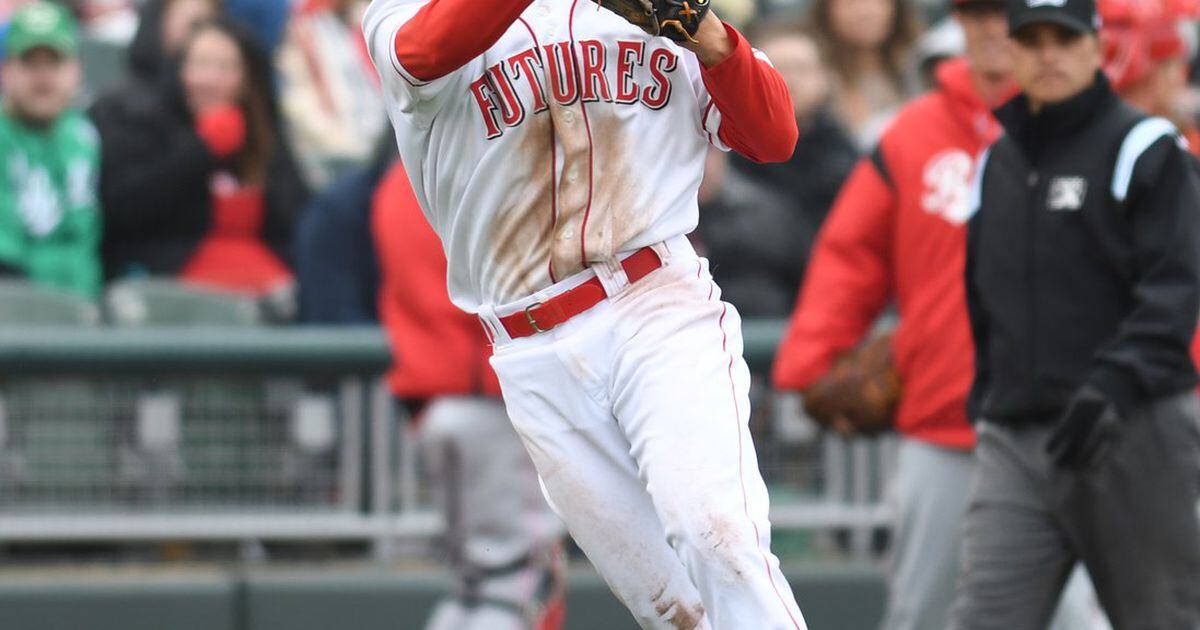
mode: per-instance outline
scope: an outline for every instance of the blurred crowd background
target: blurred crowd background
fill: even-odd
[[[377,265],[369,224],[378,184],[396,157],[375,74],[358,26],[368,1],[356,0],[75,0],[64,4],[79,20],[79,47],[66,50],[65,67],[78,55],[80,71],[65,68],[54,85],[34,85],[27,79],[7,89],[9,101],[53,110],[69,102],[79,109],[98,135],[96,151],[81,156],[95,178],[94,217],[74,222],[74,214],[40,207],[35,193],[8,191],[24,221],[0,226],[0,261],[4,274],[97,301],[112,284],[155,279],[253,297],[264,320],[276,323],[363,323],[376,321]],[[962,37],[946,3],[923,0],[717,0],[717,14],[745,30],[755,46],[765,51],[788,80],[802,134],[792,160],[783,164],[755,165],[735,155],[712,154],[700,194],[701,225],[692,238],[710,260],[727,298],[747,317],[785,317],[792,308],[813,239],[851,167],[874,143],[899,107],[931,87],[937,64],[962,52]],[[1179,86],[1172,95],[1178,126],[1195,128],[1196,90],[1183,77],[1195,78],[1195,27],[1182,25],[1177,36],[1185,49],[1134,62],[1178,65]],[[71,263],[45,261],[57,256],[20,243],[50,235]],[[0,24],[22,1],[6,0],[0,3]],[[1141,66],[1125,73],[1148,74]]]
[[[65,77],[56,88],[84,111],[99,133],[97,219],[60,237],[59,247],[78,249],[80,270],[36,272],[31,249],[0,250],[0,262],[10,275],[94,299],[112,282],[156,278],[254,296],[262,302],[264,316],[279,323],[358,323],[376,321],[375,290],[378,280],[369,229],[374,188],[395,156],[389,127],[358,24],[368,2],[361,0],[146,0],[76,0],[65,4],[79,19],[81,77]],[[714,152],[701,193],[702,224],[694,238],[710,258],[727,296],[747,316],[786,316],[795,300],[809,247],[841,183],[861,152],[869,149],[896,109],[926,88],[936,62],[956,54],[962,42],[942,3],[913,4],[889,0],[818,0],[812,3],[731,0],[716,3],[719,16],[745,29],[788,78],[803,136],[791,162],[764,167]],[[27,216],[25,225],[5,225],[4,230],[52,230]],[[193,25],[215,19],[205,37],[189,37]],[[21,2],[0,2],[0,23]]]

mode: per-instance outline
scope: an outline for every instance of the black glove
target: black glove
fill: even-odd
[[[1090,386],[1086,385],[1078,390],[1052,432],[1046,448],[1056,464],[1061,467],[1079,469],[1096,466],[1108,452],[1120,428],[1121,417],[1116,407],[1104,394]]]

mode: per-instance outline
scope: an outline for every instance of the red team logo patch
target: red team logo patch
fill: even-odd
[[[581,40],[573,52],[568,41],[543,46],[541,50],[530,48],[491,66],[468,87],[482,117],[488,139],[500,137],[505,129],[520,125],[530,113],[535,114],[547,110],[551,98],[560,105],[567,106],[577,101],[628,104],[640,103],[650,109],[658,110],[666,106],[671,94],[670,74],[678,67],[678,55],[666,48],[655,48],[646,55],[646,41],[619,41],[607,44],[598,40]],[[634,75],[643,67],[649,75],[649,81],[644,84],[638,82]],[[608,68],[609,46],[615,46],[615,68]],[[527,87],[530,96],[523,98],[520,86]]]

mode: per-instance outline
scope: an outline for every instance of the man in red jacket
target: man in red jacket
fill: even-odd
[[[446,288],[446,262],[437,238],[422,214],[402,165],[398,161],[380,184],[373,203],[372,226],[382,274],[379,308],[396,361],[387,378],[394,396],[415,407],[420,447],[427,471],[442,502],[449,559],[458,581],[456,594],[437,605],[425,630],[560,630],[565,613],[563,599],[564,585],[559,542],[563,528],[542,497],[535,471],[505,413],[496,377],[487,362],[492,352],[477,319],[452,306]]]
[[[869,157],[863,159],[851,174],[820,233],[798,302],[773,370],[776,388],[809,392],[825,385],[834,362],[858,344],[889,302],[894,301],[900,316],[889,348],[903,388],[893,421],[901,437],[894,491],[897,510],[885,630],[925,630],[946,628],[955,588],[960,521],[965,509],[974,435],[965,415],[965,400],[974,375],[972,342],[962,287],[969,183],[976,155],[1000,134],[989,109],[1012,95],[1004,2],[998,0],[956,0],[954,10],[965,36],[965,59],[948,60],[937,69],[938,88],[903,109]]]

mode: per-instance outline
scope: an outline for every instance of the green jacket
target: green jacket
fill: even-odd
[[[94,299],[101,289],[101,268],[100,257],[101,219],[98,206],[99,137],[91,122],[79,111],[67,111],[48,129],[30,129],[0,110],[0,263],[21,270],[35,284],[67,291]]]

